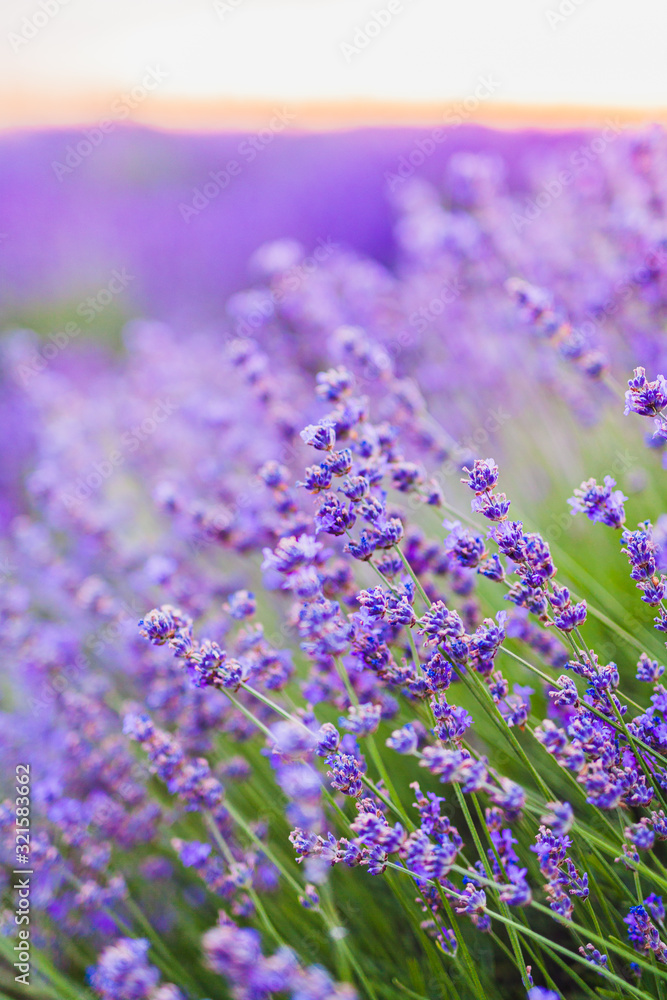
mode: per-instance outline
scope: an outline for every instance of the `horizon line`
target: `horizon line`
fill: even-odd
[[[278,97],[274,99],[224,99],[152,98],[141,103],[133,114],[128,110],[122,122],[164,131],[203,132],[245,131],[263,127],[277,108],[287,108],[296,118],[289,131],[324,131],[366,128],[457,127],[465,124],[501,129],[540,129],[548,131],[601,127],[609,117],[619,119],[626,125],[667,124],[667,107],[646,108],[559,104],[542,105],[479,101],[475,110],[465,110],[463,100],[412,102],[373,100],[291,100]],[[118,120],[112,109],[122,96],[117,93],[83,97],[78,95],[45,96],[25,93],[10,101],[0,101],[0,131],[44,131],[93,126],[102,120]],[[461,121],[450,121],[457,114]]]

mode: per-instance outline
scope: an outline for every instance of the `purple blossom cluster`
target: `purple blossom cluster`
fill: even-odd
[[[616,484],[612,477],[605,476],[604,485],[599,486],[594,479],[590,479],[574,491],[574,497],[567,501],[572,507],[572,514],[583,513],[593,522],[600,522],[615,528],[620,528],[625,520],[624,503],[628,498],[623,495],[622,491],[613,489]]]
[[[290,1000],[354,1000],[356,994],[351,987],[335,983],[325,969],[319,966],[303,967],[294,952],[287,948],[281,948],[268,958],[262,953],[260,933],[250,928],[240,928],[222,913],[219,924],[205,933],[203,947],[208,963],[213,970],[223,976],[231,985],[238,1000],[254,1000],[279,994],[290,997]]]
[[[183,1000],[183,995],[179,989],[172,984],[159,985],[160,971],[146,960],[150,942],[144,939],[121,938],[112,945],[108,946],[100,956],[96,966],[89,971],[89,983],[102,1000],[125,1000],[130,997],[134,1000]]]

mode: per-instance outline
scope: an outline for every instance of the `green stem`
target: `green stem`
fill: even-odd
[[[545,950],[552,949],[583,965],[590,969],[590,964],[586,958],[543,936],[529,927],[515,923],[517,931],[538,941]],[[627,990],[642,1000],[654,1000],[650,995],[626,982],[614,973],[601,969],[600,973],[603,977]],[[499,914],[493,913],[487,910],[492,919],[496,919],[503,923],[508,923],[508,920]],[[554,912],[543,908],[552,916]],[[603,940],[603,946],[608,947]]]
[[[571,920],[561,917],[552,910],[532,900],[529,906],[554,920],[560,925],[571,931],[580,933],[605,950],[613,950],[627,961],[636,963],[649,971],[654,971],[650,963],[643,959],[639,953],[631,951],[614,938],[608,940],[594,933]],[[574,960],[590,968],[590,963],[582,956],[548,939],[532,929],[485,907],[485,911],[492,919],[496,919],[505,924],[512,923],[519,933],[525,934],[559,951]],[[386,862],[387,866],[403,872],[416,880],[437,886],[437,881],[426,878],[390,862]],[[600,969],[600,973],[632,990],[631,986],[617,976]],[[448,894],[463,899],[462,894],[447,889]],[[667,973],[657,969],[658,975],[667,981]],[[647,998],[647,994],[635,990],[635,995]],[[480,876],[478,881],[487,881]],[[452,866],[452,870],[456,870],[459,866]],[[471,874],[464,869],[465,874]]]
[[[436,948],[435,944],[418,922],[414,924],[414,900],[407,900],[402,888],[405,880],[390,878],[386,878],[394,897],[398,900],[409,919],[408,922],[413,932],[420,942],[428,959],[433,976],[438,979],[444,989],[448,981],[446,971],[443,965],[443,952]],[[417,888],[426,907],[426,902],[417,884]],[[398,867],[400,866],[388,865],[388,867]],[[453,961],[457,961],[454,957]]]
[[[459,934],[455,934],[462,957],[462,962],[468,978],[476,992],[477,997],[485,997],[486,993],[483,989],[479,978],[475,964],[473,961],[461,930],[459,928]],[[450,902],[438,884],[440,895],[445,911],[453,929],[456,927],[456,921]]]
[[[187,976],[183,976],[182,970],[177,966],[172,964],[172,958],[163,942],[143,913],[129,896],[124,902],[126,907],[134,916],[155,949],[153,960],[158,967],[169,977],[187,981],[191,988],[194,982]],[[101,908],[113,921],[121,932],[128,937],[135,937],[133,928],[128,924],[108,906],[102,904]],[[65,878],[71,885],[78,889],[82,887],[80,880],[73,874],[66,871]]]
[[[528,661],[503,645],[499,648],[499,652],[504,653],[516,661],[520,663],[545,682],[555,686],[557,680],[550,676]],[[649,753],[657,760],[666,765],[667,765],[667,757],[661,754],[649,745],[641,740],[634,738],[637,745]],[[587,704],[586,707],[592,714],[606,722],[618,731],[622,731],[621,727],[593,706]],[[623,696],[626,701],[628,699]]]
[[[424,603],[427,608],[431,606],[431,602],[428,597],[421,583],[411,567],[409,562],[398,544],[394,546],[394,547],[402,562],[407,572],[413,581],[418,592]]]
[[[369,780],[367,784],[403,821],[409,829],[416,830],[416,825],[410,818],[403,807],[380,754],[372,733],[365,737],[371,758],[389,794],[389,799],[383,795]],[[344,664],[335,656],[334,661],[352,704],[358,708],[360,704]]]
[[[591,942],[606,950],[613,950],[621,957],[630,962],[634,962],[650,971],[652,966],[637,952],[632,951],[621,943],[617,944],[615,938],[606,939],[572,921],[561,917],[548,908],[533,901],[532,906],[535,910],[549,916],[557,921],[560,925],[581,933],[590,938]],[[667,971],[658,970],[658,974],[667,981]]]
[[[228,691],[226,691],[227,696],[234,706],[250,721],[272,741],[274,741],[274,738],[267,726],[260,720],[236,698]]]
[[[527,977],[526,968],[526,963],[522,953],[521,946],[516,931],[508,926],[508,932],[513,951],[516,958],[517,967],[526,991],[530,985]],[[495,845],[489,833],[483,812],[479,803],[477,795],[473,793],[471,797],[477,813],[482,829],[484,829],[488,841],[497,863],[502,872],[503,866]],[[510,916],[508,904],[503,901],[500,897],[499,887],[495,887],[498,895],[498,904],[501,910],[506,916]],[[485,858],[481,859],[485,864]],[[463,799],[463,794],[461,791],[461,796]]]
[[[502,732],[504,738],[510,742],[516,753],[530,773],[547,801],[555,800],[555,795],[537,771],[511,729],[502,719],[487,687],[475,671],[469,671],[457,670],[458,675],[476,697],[498,730]]]
[[[561,957],[546,947],[542,946],[544,950],[554,963],[560,966],[582,990],[587,995],[594,998],[594,1000],[599,1000],[599,994],[596,994]],[[555,992],[560,995],[556,984],[550,976],[545,966],[537,949],[533,949],[527,941],[525,947],[533,961],[537,963],[545,979],[546,985]]]
[[[262,902],[251,883],[250,875],[244,887],[253,903],[261,922],[267,931],[280,947],[285,947],[286,943],[273,924]],[[230,864],[234,864],[235,860],[218,827],[211,814],[207,812],[205,819],[212,835],[221,852]]]

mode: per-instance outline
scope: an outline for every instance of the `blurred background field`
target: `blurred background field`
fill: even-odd
[[[91,320],[86,332],[111,334],[124,319],[141,316],[187,323],[220,322],[227,296],[247,283],[249,258],[263,242],[288,237],[297,238],[307,250],[326,238],[390,266],[396,261],[393,202],[411,176],[438,182],[452,154],[459,151],[503,156],[509,189],[517,194],[530,189],[535,153],[564,160],[594,133],[588,131],[552,132],[529,130],[525,134],[464,125],[444,131],[446,139],[436,144],[430,140],[431,129],[359,129],[346,132],[278,134],[251,160],[238,152],[256,132],[196,136],[120,126],[93,148],[84,128],[47,132],[6,134],[0,137],[0,323],[27,325],[44,334],[82,316],[77,310],[85,299],[105,287],[114,269],[123,268],[133,277],[123,294]],[[198,211],[184,219],[181,206],[191,206],[197,193],[235,157],[243,168]],[[91,150],[77,162],[76,146],[84,141]],[[418,143],[432,142],[430,155],[424,155]],[[67,165],[68,150],[74,150],[73,167]]]

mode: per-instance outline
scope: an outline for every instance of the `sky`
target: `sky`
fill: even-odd
[[[199,119],[194,108],[209,107],[213,121],[235,105],[289,102],[371,108],[380,104],[396,110],[413,104],[438,105],[476,99],[485,114],[504,106],[640,109],[667,110],[667,63],[664,53],[667,19],[666,0],[455,0],[53,0],[2,0],[0,11],[0,127],[21,124],[63,124],[102,117],[116,99],[135,91],[133,117],[148,123],[173,116],[182,126]]]

